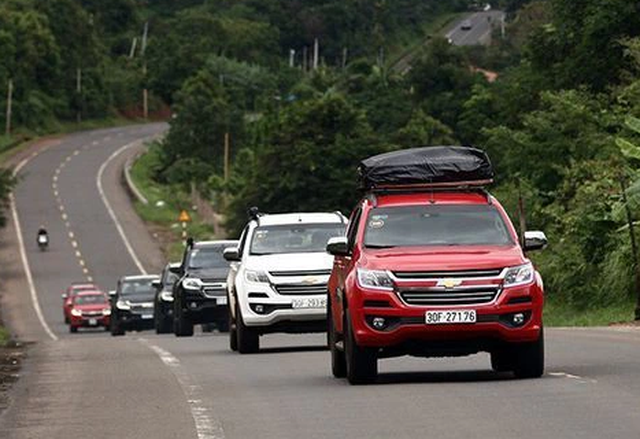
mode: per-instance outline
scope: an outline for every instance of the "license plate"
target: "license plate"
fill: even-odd
[[[443,310],[439,311],[427,311],[425,317],[425,321],[427,325],[442,324],[471,324],[476,323],[477,318],[475,310]]]
[[[88,324],[91,326],[96,326],[98,322],[97,323],[97,319],[89,319]]]
[[[303,298],[299,299],[293,299],[292,304],[292,309],[307,309],[322,308],[326,308],[326,298]]]
[[[153,318],[153,315],[151,314],[145,314],[141,315],[141,318],[145,320],[148,320]]]
[[[227,298],[226,296],[224,297],[220,297],[216,298],[216,304],[219,305],[227,305]]]

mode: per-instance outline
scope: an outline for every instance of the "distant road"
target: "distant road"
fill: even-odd
[[[460,46],[465,46],[487,44],[490,42],[491,34],[494,29],[499,29],[505,17],[504,12],[496,10],[490,10],[471,14],[462,18],[448,29],[445,35],[453,45]],[[471,29],[462,29],[462,24],[467,21],[471,24]]]
[[[460,46],[467,46],[485,44],[490,44],[493,29],[499,29],[505,16],[504,12],[496,10],[487,11],[465,14],[451,24],[441,35],[447,38],[453,45]],[[390,68],[393,72],[404,74],[410,70],[414,58],[419,51],[418,49],[407,53],[393,64]],[[461,29],[462,23],[467,20],[471,23],[471,28],[466,30]],[[425,45],[432,37],[428,36],[424,43]]]

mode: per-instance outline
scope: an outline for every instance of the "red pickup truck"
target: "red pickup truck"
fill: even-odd
[[[542,279],[524,252],[545,247],[547,239],[542,232],[526,232],[522,243],[508,216],[498,201],[484,190],[485,179],[457,184],[449,171],[446,183],[414,184],[400,185],[395,181],[388,185],[370,187],[351,215],[345,237],[331,238],[326,250],[336,257],[328,286],[328,335],[334,377],[346,377],[352,385],[376,381],[378,359],[404,355],[427,357],[465,356],[483,351],[490,353],[492,369],[503,372],[510,371],[520,378],[540,377],[544,370],[544,345],[542,315],[544,299]],[[457,160],[468,152],[457,146],[452,160]],[[442,152],[427,151],[427,155],[440,157]],[[464,172],[461,178],[468,179],[471,174]],[[454,165],[454,174],[462,169]],[[392,173],[382,177],[384,183]]]

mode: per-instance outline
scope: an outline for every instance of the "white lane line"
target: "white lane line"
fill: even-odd
[[[93,281],[93,277],[91,276],[87,276],[86,278],[88,282],[92,283]]]
[[[55,190],[54,191],[54,195],[55,197],[59,197],[59,193],[57,189]]]
[[[78,247],[78,245],[77,241],[73,240],[72,241],[71,243],[74,248],[74,249]]]
[[[76,249],[75,254],[77,258],[81,258],[82,256],[80,251],[78,249],[77,251]]]
[[[186,397],[195,425],[196,433],[198,439],[225,439],[225,434],[221,422],[212,415],[210,409],[206,407],[203,401],[203,390],[201,386],[197,385],[181,365],[181,361],[169,352],[157,346],[152,344],[143,337],[138,340],[155,352],[176,378],[182,390]]]
[[[58,175],[54,175],[53,177],[53,181],[56,182],[58,181]]]
[[[79,155],[81,151],[78,149],[77,149],[73,152],[73,156],[75,156]]]
[[[126,150],[140,143],[141,141],[137,140],[122,147],[115,151],[101,166],[97,175],[96,182],[99,193],[124,243],[127,250],[141,274],[146,275],[147,271],[146,270],[140,261],[125,233],[123,228],[105,194],[102,183],[102,177],[107,166],[120,154]]]
[[[99,141],[93,141],[92,144],[92,146],[97,146],[99,143]]]
[[[564,372],[550,372],[549,375],[551,376],[570,379],[583,383],[597,383],[597,380],[583,377]]]
[[[83,259],[79,259],[79,262],[80,266],[85,267],[86,265],[84,260]]]
[[[14,194],[10,193],[10,201],[13,219],[15,225],[19,248],[21,258],[30,292],[31,302],[41,325],[47,334],[52,340],[57,341],[58,337],[53,332],[47,323],[42,312],[29,263],[27,256],[23,238],[20,220],[16,205]],[[13,175],[16,176],[19,172],[28,162],[28,161],[36,156],[37,151],[28,158],[20,162],[13,171]]]
[[[68,215],[65,213],[64,212],[61,216],[64,222],[65,221],[68,219]]]
[[[70,239],[74,239],[74,234],[71,230],[70,232],[69,230],[68,235]]]

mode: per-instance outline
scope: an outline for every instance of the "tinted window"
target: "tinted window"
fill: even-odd
[[[503,219],[494,206],[486,205],[425,205],[419,206],[376,208],[371,210],[366,224],[365,245],[369,247],[424,246],[487,245],[507,245],[513,242]]]
[[[167,270],[164,275],[162,283],[165,288],[171,288],[175,282],[179,277],[178,275],[168,270]]]
[[[106,304],[108,299],[102,294],[94,294],[90,295],[84,295],[76,296],[73,302],[77,305],[83,305],[102,304]]]
[[[121,283],[120,295],[124,297],[131,298],[135,298],[141,299],[148,298],[153,299],[155,295],[155,289],[152,285],[153,279],[139,279],[135,280],[126,280]]]
[[[344,225],[340,224],[321,224],[301,225],[293,224],[295,225],[271,226],[259,227],[254,230],[250,249],[252,255],[259,255],[293,253],[325,252],[327,242],[330,238],[344,235]]]
[[[230,264],[223,258],[223,252],[226,247],[220,245],[218,246],[192,249],[188,256],[187,267],[190,269],[225,268]]]

